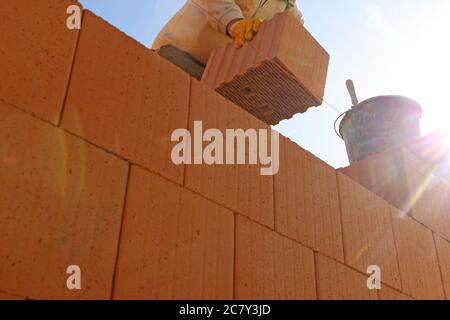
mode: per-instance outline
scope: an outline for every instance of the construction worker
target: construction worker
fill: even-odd
[[[289,10],[303,23],[303,16],[296,4],[296,0],[188,0],[182,8],[166,25],[161,31],[154,42],[152,48],[162,56],[169,60],[196,78],[200,80],[209,57],[213,50],[221,47],[234,40],[238,49],[247,41],[251,41],[258,31],[261,21],[269,20],[277,13]]]

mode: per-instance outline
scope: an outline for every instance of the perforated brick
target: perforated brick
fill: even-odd
[[[396,209],[391,207],[393,218],[394,233],[396,241],[403,292],[417,299],[425,300],[430,299],[444,299],[444,294],[433,237],[432,232],[417,222],[406,216]]]
[[[367,277],[360,273],[346,266],[320,254],[315,254],[315,263],[316,269],[318,300],[378,300],[378,295],[376,290],[369,290],[367,286]]]
[[[110,295],[124,201],[128,169],[127,163],[102,150],[95,147],[17,109],[0,103],[0,138],[2,142],[0,150],[0,261],[0,291],[34,299],[109,299]],[[78,265],[81,270],[81,290],[68,290],[66,283],[69,276],[66,271],[70,265]]]
[[[346,264],[355,268],[364,273],[366,273],[368,267],[374,265],[379,266],[382,271],[382,281],[396,288],[401,290],[401,286],[399,268],[389,204],[351,179],[339,172],[338,176],[343,228],[344,247]]]
[[[259,32],[253,41],[245,44],[243,48],[236,49],[234,43],[213,52],[208,62],[202,81],[207,86],[216,90],[225,97],[267,123],[272,125],[278,123],[282,120],[291,118],[294,114],[306,111],[309,107],[321,105],[323,96],[329,60],[328,54],[291,13],[286,12],[275,15],[272,20],[263,23]]]
[[[24,298],[22,298],[12,295],[5,293],[1,293],[0,291],[0,301],[15,300],[24,300]]]
[[[177,185],[138,167],[132,166],[126,205],[115,284],[114,299],[121,299],[233,299],[234,219],[232,212],[209,201]]]
[[[0,1],[0,46],[0,99],[19,108],[54,124],[58,123],[63,105],[71,69],[79,30],[69,30],[66,25],[66,19],[69,17],[66,12],[68,5],[79,4],[75,1],[63,0],[21,0],[19,1]]]
[[[380,300],[397,301],[395,300],[404,301],[409,300],[413,300],[412,298],[396,290],[385,285],[382,285],[382,289],[378,291],[379,293]]]
[[[204,163],[200,165],[186,165],[186,187],[232,210],[273,228],[274,221],[273,212],[273,176],[261,176],[261,168],[268,166],[260,164],[249,164],[249,147],[247,138],[246,147],[246,159],[245,164],[237,164],[237,158],[235,153],[234,164],[218,164],[208,165]],[[201,121],[203,133],[210,129],[218,129],[225,138],[227,129],[241,129],[245,130],[252,129],[265,129],[270,142],[271,128],[226,100],[218,94],[196,81],[192,80],[189,122],[189,132],[194,136],[194,121]],[[224,157],[226,157],[226,143],[224,139]],[[258,147],[262,146],[262,140],[258,139]],[[204,149],[209,144],[204,141],[203,145]],[[235,139],[235,151],[236,152],[238,144]],[[270,144],[267,148],[270,155]]]
[[[171,135],[174,130],[187,127],[189,95],[189,76],[167,61],[86,10],[84,17],[83,24],[63,119],[63,127],[75,134],[108,150],[162,175],[180,184],[183,182],[183,165],[174,165],[171,159]]]
[[[313,252],[299,244],[241,216],[236,216],[236,269],[235,281],[236,299],[240,300],[255,299],[280,299],[290,300],[307,299],[316,299]]]
[[[445,182],[442,177],[436,175],[432,167],[405,148],[397,148],[371,156],[339,171],[350,177],[381,197],[404,213],[412,216],[446,239],[450,239],[450,185]]]
[[[294,143],[285,138],[280,138],[280,172],[274,176],[275,190],[275,227],[277,231],[290,237],[314,249],[340,261],[344,261],[341,223],[338,190],[335,170]]]
[[[443,284],[445,291],[447,300],[450,300],[450,242],[436,235],[434,235],[435,242],[437,253]]]

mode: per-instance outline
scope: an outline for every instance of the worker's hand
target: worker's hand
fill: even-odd
[[[262,22],[258,19],[252,18],[247,18],[233,22],[229,28],[229,33],[233,39],[235,43],[237,48],[242,47],[246,41],[251,41],[258,31]]]

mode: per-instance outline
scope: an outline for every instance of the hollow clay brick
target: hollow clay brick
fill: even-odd
[[[369,156],[369,157],[340,170],[344,174],[348,176],[396,207],[400,209],[405,208],[405,201],[408,197],[408,192],[405,168],[404,169],[403,149],[399,148],[394,148],[381,153]]]
[[[294,143],[285,138],[280,138],[280,172],[274,177],[275,189],[275,221],[277,231],[335,259],[344,262],[341,222],[339,207],[339,198],[335,170]]]
[[[110,295],[124,201],[128,167],[125,162],[66,133],[13,107],[0,103],[0,137],[2,144],[0,151],[0,261],[0,290],[33,299],[109,299]],[[66,272],[70,265],[78,265],[81,269],[81,282],[82,290],[68,290],[66,283],[69,276]]]
[[[134,165],[131,171],[126,208],[125,212],[115,284],[114,299],[233,299],[234,219],[232,212],[209,201],[179,186]]]
[[[380,300],[387,300],[392,301],[401,300],[399,301],[413,300],[412,298],[396,290],[385,285],[382,285],[382,289],[378,291]]]
[[[394,233],[397,248],[402,286],[404,292],[416,299],[426,300],[431,299],[443,299],[444,295],[438,263],[432,232],[414,220],[407,216],[406,217],[397,209],[391,207],[393,219]]]
[[[341,207],[345,260],[346,264],[355,268],[364,273],[366,273],[369,266],[375,265],[380,267],[382,271],[382,282],[386,283],[400,290],[401,288],[399,268],[389,204],[351,179],[341,173],[338,173],[339,190]]]
[[[397,208],[410,215],[446,239],[450,239],[450,185],[434,173],[433,169],[406,148],[390,149],[382,153],[371,156],[340,171],[350,177],[381,197]]]
[[[248,164],[248,142],[247,144],[247,161],[245,165],[234,164],[218,165],[186,165],[186,187],[220,204],[252,219],[273,228],[273,176],[261,176],[261,166]],[[189,120],[189,130],[193,136],[194,121],[202,121],[203,131],[213,128],[218,129],[225,137],[226,129],[256,129],[266,129],[269,140],[271,128],[223,98],[218,94],[192,79],[190,111]]]
[[[238,215],[236,219],[236,269],[235,281],[236,299],[241,300],[257,299],[307,300],[312,300],[316,298],[314,263],[314,254],[311,250],[268,229],[243,217]]]
[[[263,23],[260,30],[254,40],[245,44],[243,48],[237,49],[233,43],[228,45],[213,52],[208,62],[202,82],[265,122],[272,125],[289,118],[297,113],[306,111],[309,107],[321,105],[323,97],[329,61],[329,55],[290,12],[284,12],[275,16],[272,20]]]
[[[440,267],[443,283],[443,284],[447,299],[450,300],[450,242],[434,234],[435,239],[435,243]]]
[[[433,132],[433,133],[426,135],[407,144],[405,147],[432,168],[434,174],[440,176],[448,184],[450,184],[450,145],[448,142],[448,135],[442,132]]]
[[[411,205],[411,213],[412,217],[446,239],[450,241],[450,184],[446,184],[442,179],[432,173],[432,170],[425,170],[421,160],[412,156],[405,160],[406,166],[411,171],[408,175],[410,188],[415,191],[410,193]],[[411,173],[415,169],[415,173]]]
[[[59,121],[71,69],[79,30],[69,30],[66,25],[67,14],[66,10],[69,5],[76,3],[76,1],[62,0],[45,0],[39,1],[27,0],[19,1],[0,1],[0,41],[1,45],[0,54],[0,99],[19,108],[55,124]]]
[[[369,290],[367,286],[367,277],[364,275],[346,266],[320,254],[316,253],[315,255],[315,259],[317,286],[317,294],[319,300],[378,300],[378,295],[376,290]]]
[[[175,166],[171,159],[171,134],[175,129],[186,128],[187,122],[189,95],[189,76],[175,66],[122,33],[88,11],[85,11],[82,29],[63,119],[63,127],[77,135],[104,148],[181,184],[183,180],[183,166]]]

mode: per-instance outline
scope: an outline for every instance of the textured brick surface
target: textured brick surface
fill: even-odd
[[[13,300],[24,300],[24,298],[22,298],[12,295],[4,293],[1,293],[0,291],[0,301]]]
[[[0,138],[2,142],[0,149],[0,262],[0,290],[29,298],[108,299],[110,295],[124,199],[128,167],[125,162],[114,157],[14,108],[0,103]],[[82,273],[82,291],[69,291],[66,286],[67,275],[66,270],[69,265],[79,265]]]
[[[287,299],[291,300],[304,299],[316,299],[314,264],[314,256],[312,250],[307,248],[241,216],[236,216],[236,253],[235,298],[240,300],[253,299]]]
[[[177,185],[133,165],[131,174],[120,247],[119,259],[115,285],[114,298],[119,299],[231,299],[233,295],[233,274],[234,222],[233,213]]]
[[[394,233],[396,241],[403,292],[417,299],[443,299],[444,295],[433,237],[431,231],[427,229],[409,217],[403,217],[399,211],[391,207],[393,218]]]
[[[378,295],[376,290],[369,290],[367,287],[367,277],[360,273],[348,267],[320,254],[315,254],[317,288],[318,300],[378,300]]]
[[[86,10],[81,34],[63,120],[63,126],[70,131],[90,141],[167,177],[179,183],[183,181],[183,166],[175,166],[170,159],[172,144],[170,140],[173,129],[186,128],[187,122],[190,78],[183,72],[156,54],[136,42],[91,13]]]
[[[339,173],[338,176],[341,206],[343,230],[344,247],[346,264],[366,273],[368,267],[372,265],[376,265],[380,267],[382,271],[382,281],[396,288],[401,290],[400,276],[392,224],[389,204],[343,174]]]
[[[381,153],[370,156],[363,160],[357,162],[348,167],[341,169],[340,171],[390,203],[400,209],[405,208],[409,193],[407,185],[406,174],[403,164],[403,152],[401,148],[391,149]]]
[[[418,157],[423,160],[433,169],[433,173],[441,177],[450,185],[450,145],[448,142],[448,135],[438,131],[419,138],[406,145],[409,151],[410,151]]]
[[[402,301],[409,300],[413,300],[412,298],[400,292],[385,285],[382,285],[382,289],[378,291],[380,300],[386,300],[393,301],[398,300]]]
[[[304,244],[340,261],[344,262],[338,190],[335,170],[320,160],[283,137],[280,141],[280,173],[274,177],[275,189],[275,218],[277,231],[299,241]]]
[[[435,242],[438,258],[439,263],[442,277],[444,289],[446,294],[446,298],[450,301],[450,242],[436,235],[435,236]]]
[[[406,148],[399,148],[390,150],[372,156],[341,170],[345,174],[361,184],[407,214],[412,215],[416,219],[444,237],[450,240],[450,186],[424,161],[412,153]]]
[[[0,1],[0,41],[1,45],[0,54],[0,99],[53,123],[58,123],[68,82],[78,34],[78,30],[69,30],[66,26],[66,8],[75,1],[63,0],[44,0],[40,1],[28,0],[18,1]]]
[[[404,166],[407,171],[408,186],[410,190],[409,205],[411,208],[411,214],[416,220],[425,225],[446,239],[450,241],[450,184],[445,183],[442,178],[434,174],[434,171],[429,167],[420,159],[409,153],[405,153]]]
[[[259,32],[253,41],[248,43],[243,48],[238,49],[232,44],[217,50],[210,57],[202,81],[209,87],[215,89],[227,98],[269,124],[276,124],[282,120],[290,118],[297,113],[306,111],[309,107],[321,105],[322,101],[327,73],[329,58],[327,53],[298,21],[288,12],[278,14],[270,21],[263,23]]]
[[[186,186],[190,189],[200,193],[210,199],[254,220],[273,228],[273,176],[262,176],[260,171],[261,165],[204,165],[186,165]],[[204,131],[210,128],[218,128],[225,137],[225,129],[265,129],[270,130],[270,128],[255,118],[226,100],[218,94],[207,88],[196,81],[192,79],[191,102],[189,121],[190,133],[194,132],[194,121],[202,121]],[[247,144],[247,153],[249,148]]]

